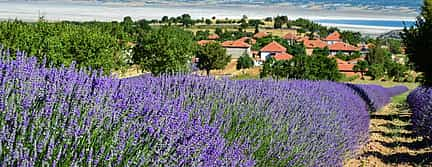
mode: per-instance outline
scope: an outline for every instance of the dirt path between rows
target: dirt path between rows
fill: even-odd
[[[362,148],[359,154],[358,158],[349,160],[345,163],[345,167],[355,167],[360,166],[371,167],[402,166],[400,167],[411,166],[432,166],[432,142],[426,140],[421,137],[418,137],[412,130],[412,125],[410,121],[411,114],[409,108],[404,104],[396,104],[392,103],[380,111],[371,114],[370,137],[369,143]]]

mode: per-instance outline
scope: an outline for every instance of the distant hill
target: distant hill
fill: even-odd
[[[392,31],[385,33],[379,36],[379,38],[388,38],[397,39],[401,39],[401,38],[400,34],[404,31],[402,30],[392,30]]]

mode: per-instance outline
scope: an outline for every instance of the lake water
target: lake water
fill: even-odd
[[[414,25],[416,23],[413,21],[402,21],[384,20],[334,20],[328,19],[330,20],[315,20],[316,22],[321,23],[339,24],[352,25],[371,26],[390,27],[405,27],[405,26],[409,27]]]

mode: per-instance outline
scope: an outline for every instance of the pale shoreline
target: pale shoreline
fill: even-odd
[[[159,19],[163,16],[178,16],[182,14],[187,13],[196,18],[204,17],[209,18],[214,16],[219,19],[228,18],[240,18],[246,14],[249,18],[260,19],[266,17],[280,15],[287,15],[290,19],[303,18],[314,20],[328,19],[337,20],[372,20],[395,21],[413,21],[417,14],[410,11],[405,11],[401,9],[387,10],[389,9],[377,10],[369,10],[353,7],[342,7],[335,10],[331,10],[319,8],[305,8],[297,6],[291,6],[288,4],[280,4],[272,6],[248,5],[241,5],[233,6],[229,5],[221,6],[208,6],[186,5],[177,4],[136,6],[105,4],[80,3],[38,2],[8,2],[0,1],[0,19],[18,19],[26,21],[36,21],[39,14],[49,21],[59,21],[63,20],[78,21],[120,21],[126,16],[131,16],[134,20],[145,19]],[[334,26],[343,28],[364,30],[371,29],[370,32],[384,32],[380,30],[393,30],[395,27],[377,27],[373,26],[365,27],[360,27],[356,25],[345,25],[333,24]]]

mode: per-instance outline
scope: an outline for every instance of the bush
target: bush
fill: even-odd
[[[407,101],[412,111],[412,118],[413,128],[416,132],[418,135],[426,137],[430,139],[432,139],[432,88],[428,87],[419,87],[410,93],[407,99]]]

